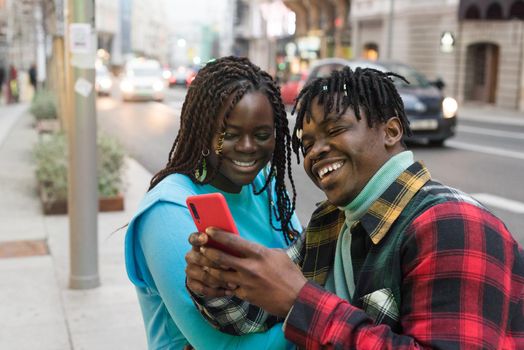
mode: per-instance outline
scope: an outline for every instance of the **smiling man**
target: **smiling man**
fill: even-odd
[[[524,348],[524,263],[523,252],[501,221],[474,199],[463,193],[434,181],[423,163],[414,161],[412,153],[405,148],[401,138],[409,129],[402,102],[391,80],[394,74],[368,69],[352,70],[346,67],[327,78],[317,79],[303,89],[298,98],[298,112],[293,141],[294,150],[303,154],[305,171],[313,182],[326,193],[327,199],[313,214],[304,236],[286,253],[280,250],[269,249],[216,229],[208,229],[208,236],[242,253],[244,257],[236,257],[205,246],[206,235],[194,235],[189,239],[195,248],[186,255],[188,287],[195,292],[212,297],[228,296],[225,309],[210,307],[212,300],[193,295],[204,316],[221,329],[230,332],[240,329],[239,323],[256,323],[263,311],[252,306],[242,312],[234,311],[240,297],[272,314],[286,318],[284,327],[285,337],[302,348],[371,349],[509,349]],[[233,320],[223,314],[244,315]],[[297,257],[298,268],[289,257]]]

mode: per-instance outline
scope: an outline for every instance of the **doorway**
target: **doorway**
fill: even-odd
[[[468,46],[467,51],[466,65],[465,90],[464,96],[468,100],[490,103],[496,103],[497,84],[499,57],[499,46],[492,43],[477,43]]]

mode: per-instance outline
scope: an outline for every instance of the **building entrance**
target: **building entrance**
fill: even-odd
[[[496,103],[497,79],[499,56],[499,49],[498,45],[490,43],[477,43],[468,46],[467,51],[465,85],[465,90],[464,97],[468,100],[490,103]]]

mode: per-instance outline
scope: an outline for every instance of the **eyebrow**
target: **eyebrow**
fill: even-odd
[[[265,125],[260,125],[255,127],[254,129],[256,130],[265,129],[274,129],[275,127],[274,125],[264,124]],[[225,129],[230,128],[238,130],[243,128],[242,127],[230,124],[227,124]]]

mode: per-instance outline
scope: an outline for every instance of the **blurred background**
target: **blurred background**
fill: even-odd
[[[112,233],[127,222],[133,215],[152,175],[164,167],[178,129],[181,109],[188,88],[201,67],[210,60],[225,55],[245,56],[270,73],[280,85],[291,128],[295,123],[290,111],[298,92],[308,81],[342,67],[369,67],[401,74],[409,80],[409,85],[395,79],[414,133],[406,140],[416,159],[424,161],[435,179],[470,193],[503,220],[519,243],[524,246],[524,61],[524,0],[64,0],[0,0],[0,223],[0,299],[10,301],[0,303],[0,349],[140,349],[146,347],[135,293],[126,275],[123,258],[123,230]],[[298,195],[296,210],[303,225],[307,225],[311,213],[324,196],[306,177],[301,164],[293,164],[294,180]]]

